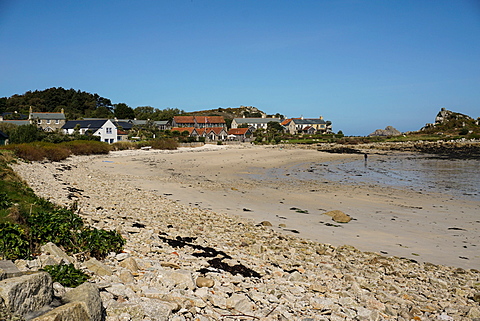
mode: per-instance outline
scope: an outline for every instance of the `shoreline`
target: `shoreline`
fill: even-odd
[[[68,205],[77,200],[81,217],[88,225],[120,232],[127,241],[123,253],[110,255],[100,263],[102,272],[81,261],[74,264],[91,275],[89,282],[98,286],[108,321],[138,316],[154,320],[176,320],[195,319],[206,321],[245,316],[265,321],[284,320],[407,320],[414,319],[470,320],[480,316],[478,301],[479,270],[424,263],[371,252],[363,252],[352,246],[334,246],[309,240],[299,226],[299,234],[259,224],[260,210],[244,211],[242,206],[232,215],[227,212],[205,209],[207,204],[183,204],[175,199],[182,195],[192,202],[202,196],[218,205],[231,204],[235,197],[243,207],[247,198],[255,196],[259,205],[287,206],[290,198],[303,201],[300,197],[309,194],[302,191],[282,196],[283,203],[269,203],[269,198],[284,187],[294,188],[293,180],[273,187],[258,186],[246,179],[228,174],[241,171],[223,158],[231,152],[237,158],[228,158],[249,166],[242,174],[264,172],[266,158],[277,164],[300,163],[312,156],[341,162],[342,157],[319,154],[315,150],[303,153],[265,148],[253,148],[229,150],[223,146],[209,149],[184,149],[177,151],[128,151],[98,156],[80,156],[56,163],[19,163],[12,166],[37,194],[61,205]],[[354,187],[346,190],[340,183],[317,187],[327,205],[333,201],[340,205],[346,202],[341,193],[352,196],[352,205],[370,201],[374,196],[381,206],[388,205],[392,197],[380,189],[377,195],[365,196],[365,190]],[[288,209],[287,228],[294,220],[310,228],[307,217],[318,217],[317,213],[300,213]],[[354,223],[364,223],[366,217],[355,215],[356,220],[344,225],[342,230],[359,229]],[[16,264],[23,270],[31,264],[20,260]],[[32,266],[42,267],[41,259],[37,257]],[[297,167],[285,167],[294,173]],[[394,198],[395,203],[401,204],[402,199]],[[265,216],[272,211],[268,207]]]
[[[89,169],[101,173],[114,182],[150,192],[191,207],[250,219],[257,223],[268,220],[272,225],[272,229],[278,232],[336,246],[351,245],[363,251],[377,252],[387,256],[403,257],[417,261],[467,268],[480,267],[479,245],[480,225],[474,215],[480,211],[480,202],[459,199],[446,195],[368,184],[352,184],[341,182],[303,181],[301,177],[311,169],[312,163],[321,166],[327,163],[339,163],[360,159],[364,155],[350,155],[322,153],[314,150],[256,146],[207,146],[200,148],[184,148],[174,151],[119,151],[106,156],[97,156],[86,159]],[[345,224],[336,223],[323,213],[333,210],[341,210],[354,219]],[[371,155],[371,159],[381,156]]]

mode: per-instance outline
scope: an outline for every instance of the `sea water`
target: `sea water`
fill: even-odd
[[[393,154],[391,155],[369,155],[365,161],[362,154],[358,160],[326,163],[315,163],[302,175],[304,179],[320,179],[351,184],[372,184],[376,185],[407,188],[417,191],[440,193],[473,200],[480,200],[480,159],[446,159],[425,155]]]

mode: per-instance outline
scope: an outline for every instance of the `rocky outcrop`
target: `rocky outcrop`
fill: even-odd
[[[350,222],[352,218],[348,215],[341,211],[337,210],[333,210],[325,213],[324,214],[333,218],[331,219],[338,223],[346,223]]]
[[[399,136],[403,134],[392,126],[388,126],[384,129],[378,129],[376,130],[372,133],[368,135],[369,137],[376,136]]]

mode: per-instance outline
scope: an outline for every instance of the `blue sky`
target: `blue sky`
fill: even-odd
[[[367,135],[377,129],[391,125],[402,131],[417,130],[428,122],[433,122],[436,113],[443,107],[475,117],[480,117],[480,0],[400,0],[365,1],[251,0],[144,0],[130,1],[0,0],[0,97],[53,87],[72,88],[92,93],[111,99],[113,103],[125,103],[132,107],[151,106],[162,109],[170,107],[191,111],[222,107],[255,106],[269,114],[280,113],[290,117],[317,117],[321,115],[332,121],[334,131],[342,130],[346,135]]]

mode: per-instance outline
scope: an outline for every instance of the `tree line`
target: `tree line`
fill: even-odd
[[[4,114],[4,119],[19,119],[22,115],[28,115],[30,108],[35,112],[59,112],[63,110],[67,119],[72,120],[87,118],[116,118],[120,119],[159,120],[171,120],[176,115],[180,115],[186,112],[177,108],[158,109],[150,106],[141,106],[133,108],[124,103],[113,104],[110,99],[86,92],[72,89],[65,89],[61,87],[54,87],[43,90],[28,91],[21,95],[16,94],[10,97],[0,97],[0,114]]]

